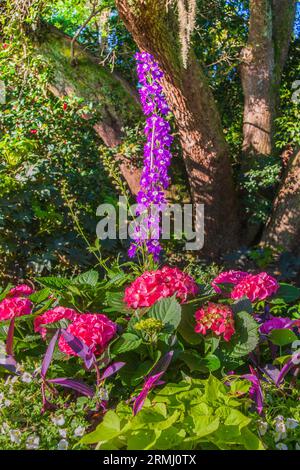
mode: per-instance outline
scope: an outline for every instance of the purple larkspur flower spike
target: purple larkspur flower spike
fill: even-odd
[[[172,156],[170,150],[173,138],[170,134],[171,129],[169,122],[164,118],[170,111],[163,92],[161,81],[163,77],[163,73],[159,66],[151,54],[144,52],[140,52],[135,55],[137,66],[140,98],[144,114],[147,116],[144,131],[146,138],[146,143],[144,147],[144,154],[143,167],[140,184],[141,188],[137,196],[137,202],[138,204],[137,213],[142,219],[138,225],[136,225],[132,235],[133,241],[127,255],[131,257],[135,256],[138,247],[145,244],[148,252],[158,259],[161,249],[159,241],[160,233],[160,213],[166,205],[164,190],[168,188],[170,181],[168,174],[168,168],[170,165]]]

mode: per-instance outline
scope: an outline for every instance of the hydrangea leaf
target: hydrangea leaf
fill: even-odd
[[[155,303],[151,308],[148,313],[149,317],[151,317],[161,321],[165,326],[165,327],[171,331],[175,330],[179,326],[181,319],[181,307],[177,300],[176,300],[175,296],[168,298],[164,298]]]
[[[257,345],[259,340],[258,329],[258,324],[251,315],[244,311],[237,313],[235,317],[235,328],[236,330],[229,343],[228,343],[221,348],[225,351],[225,354],[229,354],[231,358],[239,358],[244,356],[248,354],[255,349]]]
[[[125,333],[112,345],[111,349],[111,353],[114,355],[122,354],[123,353],[137,349],[141,344],[142,343],[142,339],[138,336],[132,333]]]

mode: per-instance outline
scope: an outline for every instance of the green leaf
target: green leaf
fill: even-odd
[[[244,297],[234,302],[231,306],[232,309],[235,314],[240,313],[238,312],[244,311],[250,314],[254,313],[253,312],[253,307],[251,301],[246,297]]]
[[[126,365],[119,371],[119,375],[123,383],[129,387],[133,387],[139,384],[143,381],[145,376],[149,373],[153,366],[153,362],[151,361],[140,362],[138,356],[134,353],[128,352],[124,358]],[[132,354],[134,357],[132,358]]]
[[[68,286],[71,282],[69,279],[60,277],[41,277],[36,280],[42,285],[51,289],[62,289]]]
[[[195,312],[195,307],[188,305],[182,305],[182,315],[180,324],[178,328],[178,331],[185,341],[191,345],[195,345],[200,344],[203,340],[203,336],[195,332],[195,328],[196,324],[194,316]]]
[[[105,302],[107,305],[107,307],[101,310],[108,313],[112,312],[123,313],[128,313],[128,309],[123,299],[124,299],[124,291],[114,292],[107,291],[106,294],[106,298]]]
[[[275,299],[280,298],[284,300],[285,302],[290,303],[297,301],[300,297],[300,289],[292,285],[285,283],[280,283],[280,287],[276,294],[277,295],[272,298]]]
[[[29,296],[29,299],[33,302],[38,304],[42,302],[47,299],[51,293],[51,290],[48,288],[44,288],[39,291],[34,293]]]
[[[73,279],[72,278],[72,283],[75,284],[80,284],[89,285],[93,287],[95,287],[97,284],[99,278],[99,274],[97,271],[93,270],[90,270],[85,273],[79,275]]]
[[[111,353],[115,355],[121,354],[130,351],[137,349],[140,345],[142,343],[142,339],[136,335],[135,335],[131,333],[125,333],[112,345],[111,349]]]
[[[187,350],[182,353],[180,357],[188,366],[191,371],[198,371],[206,373],[210,371],[214,371],[219,369],[221,365],[219,358],[212,354],[208,354],[205,358],[201,357],[197,351],[191,350]]]
[[[161,321],[170,332],[176,329],[180,323],[181,319],[181,307],[175,297],[170,298],[164,298],[160,300],[152,306],[148,313],[149,317],[151,317]]]
[[[246,355],[253,351],[257,345],[259,340],[258,329],[258,324],[251,315],[244,311],[236,314],[235,317],[235,328],[236,330],[229,343],[228,343],[222,347],[232,358],[238,358]]]
[[[205,415],[193,414],[193,410],[192,408],[191,413],[194,423],[194,431],[196,435],[197,439],[203,438],[203,437],[208,435],[214,432],[218,429],[220,423],[218,417],[210,416]]]
[[[82,438],[80,442],[87,444],[92,444],[100,442],[105,442],[110,440],[116,437],[120,432],[120,420],[117,414],[113,411],[109,410],[105,415],[102,422],[97,426],[96,430],[91,433],[86,435]]]
[[[278,346],[284,346],[298,340],[298,338],[293,331],[292,331],[288,329],[273,329],[268,336],[268,337],[272,343]]]

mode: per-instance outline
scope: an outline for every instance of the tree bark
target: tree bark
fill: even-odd
[[[243,166],[250,167],[254,157],[260,155],[271,155],[273,150],[273,140],[274,122],[282,72],[287,56],[292,32],[295,13],[295,0],[250,0],[250,16],[248,40],[246,47],[241,52],[241,75],[244,97],[243,140],[243,152],[246,158]]]
[[[93,113],[84,115],[86,120],[97,117],[96,122],[93,126],[98,135],[107,147],[117,147],[122,141],[122,126],[130,120],[135,121],[137,115],[141,112],[138,102],[138,95],[125,80],[116,74],[112,74],[99,64],[97,59],[82,49],[78,43],[73,44],[76,55],[76,66],[71,65],[71,38],[55,28],[47,25],[42,30],[40,36],[41,40],[36,46],[37,53],[45,60],[53,65],[55,72],[51,78],[49,88],[53,94],[61,98],[69,96],[83,99],[84,104],[93,103]],[[133,195],[137,195],[140,185],[140,170],[123,155],[118,155],[120,170]]]
[[[286,251],[293,251],[300,255],[300,247],[299,243],[300,237],[300,151],[298,151],[290,161],[287,168],[285,176],[274,203],[273,212],[263,234],[262,244],[276,248],[281,247]]]
[[[187,68],[183,66],[178,35],[178,24],[170,7],[167,11],[165,0],[116,0],[118,11],[132,35],[139,48],[152,54],[160,65],[164,73],[163,85],[165,94],[176,121],[189,181],[193,204],[204,204],[205,214],[205,244],[201,253],[207,256],[215,257],[237,246],[239,234],[239,226],[237,212],[237,201],[233,181],[228,149],[224,138],[219,115],[212,93],[201,68],[192,53],[189,54]]]

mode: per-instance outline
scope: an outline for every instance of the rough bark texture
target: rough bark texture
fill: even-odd
[[[250,0],[250,16],[248,42],[241,54],[241,75],[244,94],[243,150],[246,156],[250,157],[247,167],[251,165],[251,158],[260,155],[271,155],[273,147],[273,131],[277,100],[282,71],[286,60],[291,37],[295,12],[295,0]]]
[[[275,247],[282,246],[287,251],[294,251],[298,254],[300,254],[300,173],[300,150],[290,161],[286,171],[286,175],[274,203],[273,213],[265,230],[262,240],[263,244],[269,245]]]
[[[163,86],[169,104],[174,114],[179,133],[185,163],[189,180],[193,202],[205,204],[205,243],[202,253],[213,257],[237,246],[239,230],[237,212],[237,204],[227,146],[224,137],[218,112],[210,89],[202,70],[191,52],[188,61],[187,69],[183,67],[178,36],[178,26],[171,8],[167,12],[165,0],[117,0],[116,4],[120,14],[140,49],[150,52],[159,63],[165,74]]]
[[[76,43],[74,47],[76,54],[76,66],[71,65],[71,38],[53,27],[46,26],[42,32],[41,40],[36,46],[38,54],[49,63],[52,63],[55,71],[49,87],[53,94],[62,98],[66,96],[75,96],[83,99],[85,103],[93,103],[97,119],[94,129],[107,147],[114,147],[120,144],[122,139],[121,129],[123,124],[127,124],[130,120],[135,121],[135,115],[140,113],[137,96],[134,90],[121,78],[115,74],[113,75],[98,63],[96,59],[85,51]],[[134,166],[123,156],[119,154],[120,169],[132,193],[137,194],[139,188],[140,170]],[[86,120],[92,117],[86,114]]]

